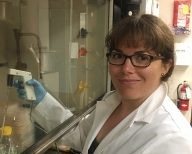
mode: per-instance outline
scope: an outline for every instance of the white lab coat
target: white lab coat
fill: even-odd
[[[166,87],[163,83],[142,105],[123,120],[104,138],[95,151],[94,154],[160,154],[192,154],[192,131],[191,127],[187,121],[167,95],[166,92]],[[79,150],[84,154],[87,154],[90,146],[92,142],[107,119],[121,101],[121,99],[117,92],[111,92],[105,96],[103,100],[97,102],[95,111],[88,116],[82,120],[76,128],[65,136],[62,140],[63,143]]]
[[[63,106],[53,97],[48,93],[47,93],[45,97],[43,99],[35,108],[32,112],[31,117],[32,115],[32,119],[39,124],[48,132],[53,129],[60,124],[66,120],[73,115],[70,111]]]

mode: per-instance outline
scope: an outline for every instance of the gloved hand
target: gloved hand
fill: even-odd
[[[34,79],[32,79],[27,81],[26,80],[26,84],[27,84],[34,87],[35,96],[36,96],[35,104],[37,104],[44,98],[46,94],[46,90],[44,88],[41,83]],[[26,92],[20,80],[14,80],[14,85],[17,89],[17,92],[20,98],[22,99],[26,99]]]

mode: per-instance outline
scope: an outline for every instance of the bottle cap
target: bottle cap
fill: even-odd
[[[12,133],[12,127],[10,126],[5,126],[1,128],[0,129],[2,131],[2,135],[6,136],[10,136]]]

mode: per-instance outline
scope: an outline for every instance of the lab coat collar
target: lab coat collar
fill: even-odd
[[[96,105],[95,116],[94,122],[90,131],[87,137],[86,141],[84,145],[85,145],[83,149],[83,154],[85,153],[86,154],[88,150],[88,149],[96,136],[100,130],[103,125],[110,115],[119,104],[120,104],[121,98],[117,92],[113,91],[105,95],[103,99],[100,101],[98,101]]]
[[[161,106],[167,94],[167,84],[163,82],[162,83],[148,98],[138,107],[136,117],[135,115],[134,121],[140,122],[144,122],[149,123],[151,122],[154,116],[152,115],[154,115],[156,110]]]
[[[132,122],[136,121],[141,122],[143,122],[150,123],[153,118],[153,114],[158,107],[161,106],[167,94],[168,88],[167,83],[163,82],[162,82],[158,88],[140,105],[134,112],[136,113],[134,118]],[[107,98],[102,100],[105,101],[106,106],[111,106],[108,111],[109,112],[111,113],[114,109],[116,107],[120,104],[121,100],[121,96],[116,92],[115,91],[105,96]],[[103,101],[103,104],[102,105],[105,103]]]
[[[102,101],[98,101],[97,106],[96,104],[95,117],[94,122],[91,130],[90,131],[86,141],[85,146],[83,151],[86,153],[85,151],[87,151],[90,146],[90,145],[96,136],[103,125],[110,115],[121,102],[121,96],[115,91],[109,93],[105,96],[104,97]],[[134,111],[131,113],[133,117],[130,118],[133,119],[125,124],[127,124],[126,127],[131,127],[134,122],[150,123],[150,122],[153,118],[153,114],[156,109],[161,105],[166,95],[166,85],[167,84],[163,83],[157,88],[157,90],[148,97],[143,103],[143,104]],[[128,120],[128,118],[123,119],[126,120]],[[107,139],[106,142],[108,142]]]
[[[97,123],[103,124],[106,120],[111,114],[115,109],[121,102],[121,98],[119,94],[115,91],[113,91],[104,96],[103,100],[102,101],[98,101],[96,106],[95,119],[94,123],[99,124]]]

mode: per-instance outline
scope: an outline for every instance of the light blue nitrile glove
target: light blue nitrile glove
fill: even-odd
[[[26,84],[33,86],[34,88],[36,98],[36,102],[38,103],[41,102],[41,101],[45,96],[47,92],[46,91],[42,84],[38,81],[34,79],[33,79],[26,81]]]
[[[46,91],[42,84],[38,81],[34,79],[32,79],[27,81],[26,80],[26,84],[34,87],[35,97],[36,95],[36,100],[33,102],[37,105],[45,96],[46,95]],[[23,86],[22,81],[18,80],[14,80],[14,85],[17,89],[17,92],[19,96],[19,98],[24,99],[26,99],[26,92]]]

